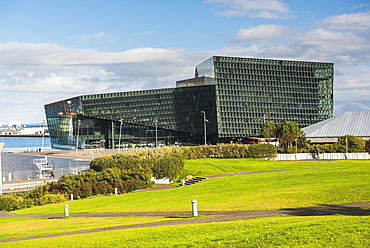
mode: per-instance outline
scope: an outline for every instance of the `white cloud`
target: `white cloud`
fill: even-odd
[[[361,12],[357,13],[345,14],[333,16],[328,17],[318,23],[322,26],[329,29],[351,30],[362,31],[370,31],[370,11],[366,11],[368,12]]]
[[[345,15],[332,16],[320,22],[320,26],[306,30],[295,29],[273,24],[256,26],[251,28],[243,28],[238,31],[233,38],[231,42],[239,43],[259,42],[259,46],[253,54],[255,56],[270,58],[300,59],[305,60],[334,62],[340,65],[355,65],[359,63],[369,62],[370,58],[370,37],[366,38],[366,27],[370,25],[367,20],[363,12]],[[332,27],[336,22],[341,23],[346,23],[345,27],[334,29]],[[249,45],[243,46],[243,50],[248,50],[247,47],[251,48],[253,46]],[[235,47],[230,49],[234,51]]]
[[[366,7],[370,6],[370,4],[369,4],[361,3],[363,4],[359,4],[351,7],[349,7],[353,9],[358,8]]]
[[[321,21],[317,27],[306,30],[299,31],[294,29],[276,25],[263,25],[247,29],[240,29],[234,37],[233,41],[246,44],[243,46],[224,48],[214,53],[230,54],[239,56],[280,59],[312,61],[333,62],[338,73],[335,76],[334,92],[336,101],[365,101],[370,99],[370,72],[369,68],[370,62],[370,41],[367,34],[370,29],[369,12],[362,13],[347,14],[329,17]],[[280,42],[288,35],[290,40],[283,40],[284,43]]]
[[[299,31],[283,26],[272,24],[240,29],[232,40],[244,45],[225,47],[211,51],[195,52],[182,49],[146,48],[131,49],[120,52],[102,52],[92,49],[73,49],[50,43],[42,43],[38,44],[13,42],[0,44],[0,90],[3,94],[0,100],[0,105],[9,107],[2,108],[0,112],[4,122],[12,119],[30,122],[41,122],[44,118],[43,105],[70,97],[87,94],[170,87],[175,87],[175,81],[194,77],[194,66],[214,55],[237,56],[283,59],[334,62],[337,72],[335,78],[335,100],[358,100],[369,99],[370,95],[369,71],[370,57],[370,44],[369,39],[365,37],[366,29],[362,14],[357,15],[353,14],[349,16],[342,15],[329,17],[319,23],[319,26],[308,30]],[[224,1],[208,0],[208,2],[224,3],[230,10],[236,8],[237,4],[252,3],[257,1]],[[334,28],[336,22],[343,23],[346,28]],[[257,8],[250,13],[262,13],[263,9]],[[274,11],[279,14],[288,12]],[[101,33],[97,38],[105,36]]]
[[[155,34],[155,31],[142,31],[144,32],[140,32],[135,35],[144,36],[151,36]]]
[[[0,43],[0,90],[3,94],[0,100],[1,106],[12,106],[1,109],[1,116],[7,120],[0,120],[5,122],[9,119],[13,119],[30,122],[39,122],[44,118],[43,105],[52,102],[67,98],[85,94],[171,87],[175,87],[176,80],[194,77],[194,66],[211,56],[208,52],[195,53],[181,49],[140,48],[117,52],[102,52],[90,49],[72,49],[49,43],[40,44],[20,43]]]
[[[289,28],[282,26],[274,24],[269,24],[267,25],[262,25],[255,27],[247,29],[248,28],[241,28],[232,40],[232,41],[236,43],[253,42],[262,42],[275,40],[275,41],[284,39],[286,40],[290,39],[290,37],[292,32]]]
[[[366,38],[359,36],[354,33],[350,31],[343,32],[341,31],[335,31],[327,30],[320,28],[318,29],[313,29],[302,35],[297,39],[300,44],[312,47],[315,47],[318,51],[329,52],[335,52],[340,53],[343,51],[362,51],[370,48],[370,42]]]
[[[288,16],[289,10],[285,4],[278,0],[206,0],[203,2],[210,3],[220,3],[225,10],[216,14],[223,16],[234,16],[232,15],[241,16],[249,16],[253,18],[262,17],[262,18],[279,19],[292,18],[293,16]]]
[[[105,42],[112,43],[114,42],[113,38],[115,37],[104,32],[98,32],[100,33],[90,34],[84,34],[71,37],[68,38],[83,42],[89,40],[100,40]]]

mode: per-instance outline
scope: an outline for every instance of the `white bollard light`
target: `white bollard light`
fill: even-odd
[[[66,205],[64,205],[64,216],[67,217],[69,216],[69,207],[66,203]]]
[[[73,194],[70,195],[70,200],[73,201],[74,199]]]
[[[192,202],[192,216],[194,217],[198,216],[197,204],[197,200],[195,199],[193,199]]]
[[[118,190],[119,189],[115,188],[115,193],[116,197],[118,194]]]

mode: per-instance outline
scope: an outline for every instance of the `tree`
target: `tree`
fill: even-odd
[[[276,128],[275,124],[270,121],[266,121],[261,128],[260,132],[260,136],[264,138],[268,138],[270,140],[272,138],[276,137]]]
[[[366,141],[361,138],[354,136],[350,135],[346,135],[341,137],[339,143],[344,146],[346,147],[346,153],[348,147],[348,152],[351,153],[365,152],[365,147]]]
[[[301,130],[295,122],[287,121],[286,122],[278,124],[276,128],[276,136],[279,140],[279,142],[283,149],[287,150],[292,147],[293,142],[297,139],[301,138],[305,136],[304,132]]]

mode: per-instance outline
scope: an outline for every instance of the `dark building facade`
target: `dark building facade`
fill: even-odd
[[[329,63],[258,59],[214,56],[197,66],[195,70],[195,78],[176,82],[176,88],[172,88],[88,95],[84,95],[45,105],[45,109],[51,140],[53,147],[73,148],[78,143],[78,147],[89,147],[98,142],[108,148],[115,148],[124,144],[133,143],[145,145],[162,144],[168,145],[177,143],[190,144],[199,144],[238,141],[245,137],[258,135],[264,121],[279,123],[286,121],[294,121],[302,128],[332,117],[333,103],[333,79],[334,65]]]

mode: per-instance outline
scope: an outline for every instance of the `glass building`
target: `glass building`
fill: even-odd
[[[302,128],[332,117],[333,103],[333,63],[276,60],[214,56],[195,67],[195,78],[177,81],[175,88],[88,95],[84,95],[45,105],[45,109],[52,145],[56,147],[70,149],[76,146],[87,148],[97,145],[112,148],[134,143],[146,146],[170,145],[177,143],[187,144],[224,143],[239,141],[248,136],[257,136],[263,123],[268,120],[277,124],[286,121],[294,121]]]

